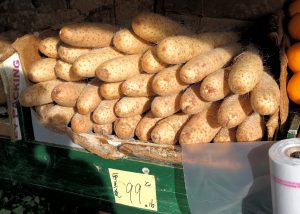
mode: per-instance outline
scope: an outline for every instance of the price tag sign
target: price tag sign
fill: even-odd
[[[109,172],[113,191],[115,198],[115,202],[121,204],[139,208],[157,211],[156,185],[155,178],[153,175],[144,174],[140,173],[136,173],[125,171],[113,169],[109,168]]]

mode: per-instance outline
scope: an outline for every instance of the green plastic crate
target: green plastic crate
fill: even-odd
[[[58,190],[61,192],[68,193],[85,198],[86,203],[93,207],[98,207],[99,210],[104,208],[108,211],[119,213],[147,213],[146,210],[115,204],[108,168],[123,170],[133,172],[142,173],[142,169],[146,167],[151,172],[148,174],[155,176],[156,184],[156,193],[159,213],[189,213],[182,166],[181,165],[165,164],[145,160],[137,159],[106,160],[83,150],[66,148],[35,142],[29,142],[21,141],[13,143],[6,139],[0,139],[0,151],[2,155],[0,157],[0,179],[13,180],[19,182],[45,188],[51,190]]]

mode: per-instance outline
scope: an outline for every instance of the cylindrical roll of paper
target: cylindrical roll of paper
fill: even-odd
[[[270,165],[270,172],[271,180],[272,194],[273,214],[300,214],[300,139],[287,139],[276,143],[271,147],[269,151]]]

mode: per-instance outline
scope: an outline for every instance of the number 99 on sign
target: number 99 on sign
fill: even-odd
[[[121,204],[145,209],[157,211],[156,188],[155,177],[152,175],[137,173],[130,172],[119,170],[113,169],[109,169],[111,181],[113,192],[115,198],[115,202]]]

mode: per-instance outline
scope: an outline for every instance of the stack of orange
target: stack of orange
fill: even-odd
[[[297,1],[292,2],[289,7],[289,14],[291,18],[288,25],[288,29],[290,36],[294,39],[298,41],[290,47],[287,52],[288,61],[288,65],[290,69],[294,73],[292,77],[289,81],[288,83],[287,90],[289,97],[292,101],[300,105],[300,0],[295,0]]]

